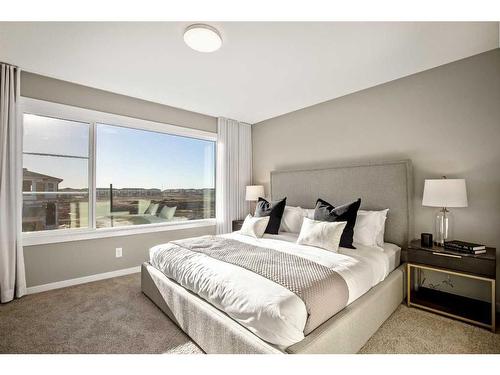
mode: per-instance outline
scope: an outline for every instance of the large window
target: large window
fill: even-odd
[[[23,232],[53,233],[94,232],[107,228],[148,227],[186,223],[190,221],[215,218],[215,134],[150,122],[43,102],[35,101],[36,105],[25,105],[23,117]]]
[[[96,129],[96,224],[97,228],[203,219],[215,217],[214,161],[215,145],[213,141],[209,141],[161,133],[102,124],[97,124]]]

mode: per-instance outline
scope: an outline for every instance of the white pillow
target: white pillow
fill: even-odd
[[[303,219],[306,215],[305,210],[300,207],[285,206],[284,212],[282,218],[280,227],[280,231],[284,232],[299,233],[302,225]]]
[[[385,209],[385,210],[378,211],[379,215],[380,225],[380,230],[377,236],[377,244],[379,247],[383,247],[385,242],[385,224],[387,217],[387,216],[389,209]]]
[[[377,246],[377,238],[380,228],[379,220],[379,216],[377,213],[368,211],[369,212],[358,212],[354,228],[353,242],[368,246]]]
[[[267,226],[269,222],[270,216],[262,217],[253,217],[252,215],[248,214],[244,221],[240,230],[240,234],[257,238],[261,238],[265,232]]]
[[[304,209],[305,213],[305,217],[310,218],[308,219],[314,220],[314,217],[315,209]]]
[[[174,215],[176,210],[176,206],[172,207],[164,206],[161,210],[158,216],[165,219],[170,220],[172,219]]]
[[[386,208],[385,210],[375,211],[358,210],[354,231],[353,241],[368,246],[374,246],[383,247],[384,243],[385,223],[388,211]]]
[[[338,252],[338,250],[340,239],[347,222],[329,222],[312,220],[308,218],[304,218],[299,236],[297,240],[297,244],[313,246],[334,252]]]

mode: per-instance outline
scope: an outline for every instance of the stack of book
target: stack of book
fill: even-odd
[[[486,253],[486,246],[484,245],[473,243],[455,240],[452,241],[446,242],[445,241],[444,248],[445,248],[450,250],[462,252],[470,254],[479,254]]]

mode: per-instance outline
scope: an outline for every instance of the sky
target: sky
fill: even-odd
[[[96,187],[105,189],[112,183],[114,188],[135,187],[164,189],[179,188],[213,188],[215,175],[215,142],[109,125],[97,124],[96,129]],[[63,179],[58,188],[86,188],[88,184],[89,128],[88,124],[24,114],[24,126],[23,151],[47,154],[69,155],[75,158],[33,155],[23,154],[23,167],[32,171]]]

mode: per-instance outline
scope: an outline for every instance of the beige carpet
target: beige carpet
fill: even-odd
[[[20,299],[0,306],[0,353],[202,353],[200,349],[161,312],[140,290],[140,274],[135,274],[27,296]],[[500,353],[500,334],[494,334],[483,329],[402,305],[398,309],[360,351],[364,353]]]
[[[414,308],[409,308],[402,304],[362,348],[360,353],[434,354],[483,353],[500,353],[500,333],[495,334],[485,329]]]
[[[140,290],[140,273],[31,295],[0,306],[0,353],[201,353],[200,349],[159,310]]]

